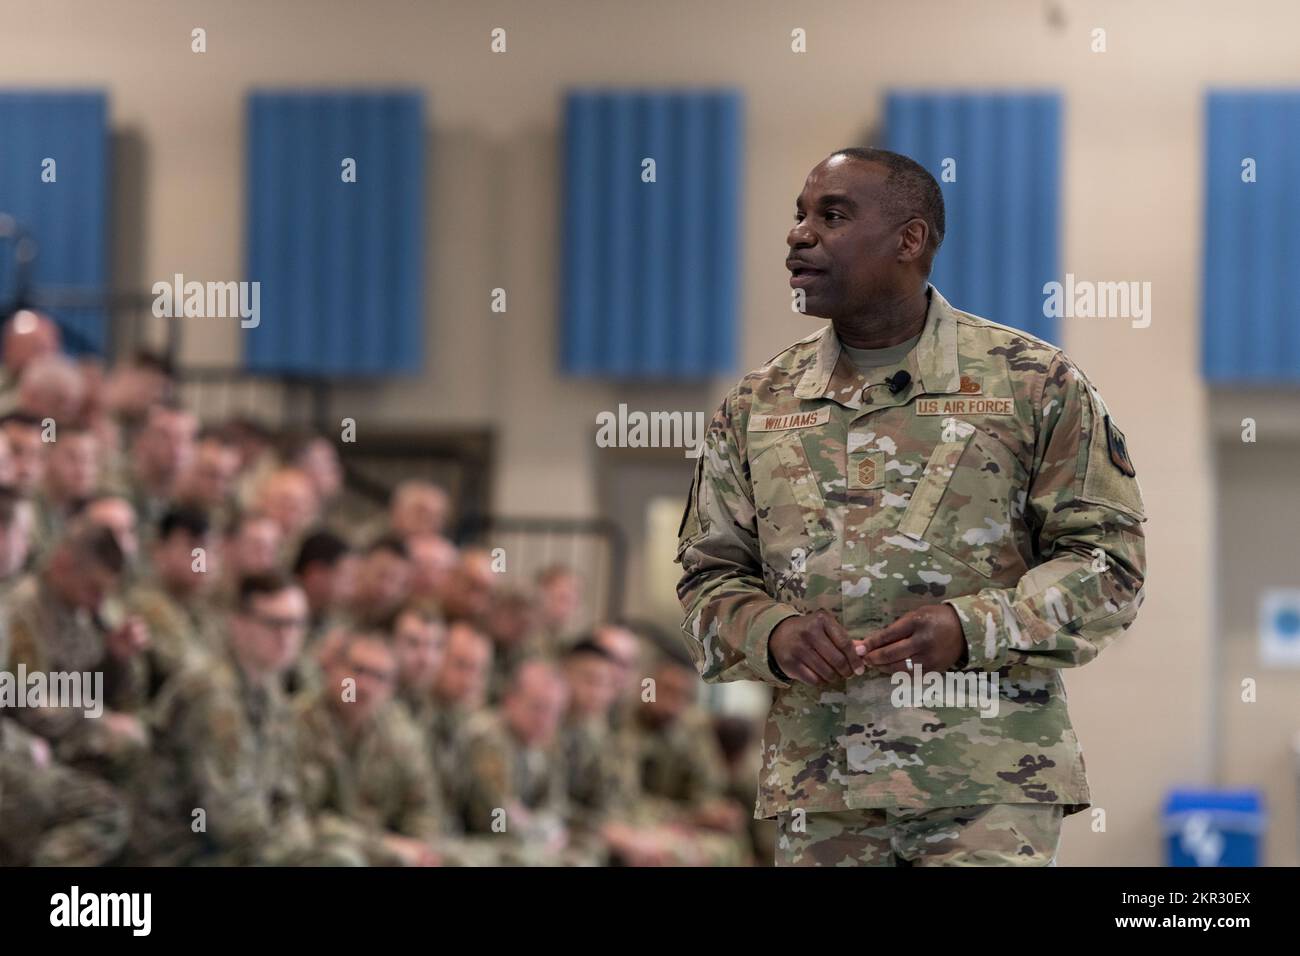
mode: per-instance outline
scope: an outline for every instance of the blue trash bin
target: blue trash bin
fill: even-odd
[[[1179,867],[1218,866],[1260,866],[1261,842],[1267,824],[1261,792],[1249,790],[1175,790],[1170,793],[1163,810],[1163,824],[1168,866]]]

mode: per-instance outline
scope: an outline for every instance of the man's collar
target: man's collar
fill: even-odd
[[[922,332],[914,351],[918,380],[914,393],[956,394],[960,388],[960,373],[957,344],[958,331],[956,318],[950,305],[934,286],[930,284],[928,291],[930,300]],[[858,408],[863,377],[842,347],[832,324],[828,324],[822,331],[818,343],[816,360],[802,375],[794,392],[795,397],[802,399],[830,398],[849,407]]]
[[[264,674],[251,673],[243,664],[233,642],[228,640],[226,648],[228,659],[236,674],[244,700],[249,707],[258,711],[260,716],[264,716],[264,709],[277,695],[280,676],[274,673]]]

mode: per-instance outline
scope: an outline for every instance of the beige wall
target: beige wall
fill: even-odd
[[[249,88],[264,85],[411,84],[428,92],[431,123],[428,374],[418,380],[345,392],[335,410],[364,422],[492,424],[501,441],[495,505],[506,513],[590,515],[596,507],[594,415],[629,396],[603,384],[565,381],[554,375],[559,111],[562,91],[572,84],[734,84],[747,98],[743,367],[751,368],[814,326],[790,315],[781,258],[793,200],[810,165],[879,119],[882,91],[890,85],[1052,87],[1066,95],[1063,268],[1083,278],[1152,281],[1155,313],[1151,328],[1137,331],[1120,321],[1065,322],[1063,343],[1103,392],[1129,438],[1149,508],[1149,597],[1137,626],[1093,665],[1069,677],[1072,707],[1086,751],[1096,805],[1107,809],[1107,832],[1092,833],[1083,814],[1068,822],[1063,863],[1156,863],[1161,852],[1154,823],[1163,791],[1174,782],[1208,782],[1213,618],[1215,500],[1207,399],[1197,371],[1203,91],[1212,84],[1300,84],[1300,8],[1287,1],[1251,3],[1248,22],[1237,3],[1145,2],[820,3],[804,7],[760,2],[549,3],[292,2],[4,2],[0,2],[0,85],[89,85],[110,89],[113,125],[140,135],[147,157],[144,266],[147,277],[231,278],[240,275],[243,180],[242,104]],[[215,323],[191,334],[191,361],[230,361],[236,352],[233,330]],[[721,378],[710,389],[655,393],[660,408],[709,408],[729,383]],[[1260,751],[1253,772],[1281,784],[1274,753]],[[487,311],[489,289],[506,287],[511,311],[502,317]],[[809,53],[797,57],[787,49],[794,26],[808,30]],[[488,29],[509,30],[509,53],[488,53]],[[206,27],[209,53],[189,53],[189,30]],[[1089,30],[1106,28],[1109,52],[1090,53]],[[1294,862],[1294,849],[1274,840],[1273,862]],[[1064,10],[1062,24],[1049,26],[1045,10]]]
[[[1294,589],[1300,584],[1296,556],[1300,539],[1300,484],[1294,477],[1300,469],[1300,442],[1286,433],[1300,426],[1295,399],[1278,404],[1293,409],[1290,429],[1274,427],[1270,415],[1260,415],[1261,397],[1243,396],[1233,404],[1241,405],[1235,422],[1216,434],[1217,481],[1220,487],[1218,553],[1214,574],[1219,596],[1217,612],[1218,638],[1213,701],[1218,717],[1216,771],[1225,786],[1261,788],[1273,823],[1265,860],[1271,865],[1296,865],[1300,836],[1297,832],[1297,791],[1300,775],[1300,669],[1262,667],[1259,658],[1259,595],[1264,589]],[[1256,417],[1259,431],[1255,443],[1242,443],[1240,422],[1245,417]],[[1244,698],[1242,683],[1248,678],[1254,683],[1254,699]]]

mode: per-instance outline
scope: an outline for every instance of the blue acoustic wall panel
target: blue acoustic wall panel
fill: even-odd
[[[946,237],[935,262],[932,281],[956,307],[1056,342],[1056,318],[1044,315],[1044,284],[1059,280],[1061,107],[1057,93],[940,93],[911,91],[889,93],[886,104],[885,147],[916,159],[940,181],[946,208]],[[955,181],[943,182],[944,161],[955,160]]]
[[[39,246],[30,282],[36,305],[43,294],[72,293],[93,297],[106,291],[109,273],[109,158],[107,94],[97,91],[0,91],[0,212],[14,217]],[[107,340],[106,310],[98,307],[54,307],[47,309],[64,328],[65,347],[73,353],[103,353]],[[12,241],[0,242],[0,307],[12,304],[16,275]]]
[[[1205,230],[1202,308],[1202,369],[1208,382],[1261,386],[1300,383],[1300,319],[1290,289],[1300,271],[1300,188],[1300,91],[1213,91],[1206,100]]]
[[[267,92],[254,93],[248,101],[247,280],[260,282],[260,325],[243,330],[245,363],[251,370],[313,376],[369,376],[418,371],[423,360],[423,240],[425,152],[422,96],[411,92]],[[344,161],[356,160],[356,182],[344,182]]]
[[[637,92],[574,92],[566,98],[564,121],[563,271],[561,281],[561,366],[568,374],[618,379],[697,379],[734,369],[738,319],[743,116],[741,95],[731,91]],[[655,182],[642,181],[645,159],[653,159]]]

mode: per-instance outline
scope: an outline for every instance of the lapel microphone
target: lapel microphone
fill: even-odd
[[[908,386],[911,379],[910,373],[906,370],[902,370],[885,379],[891,394],[896,394]]]

